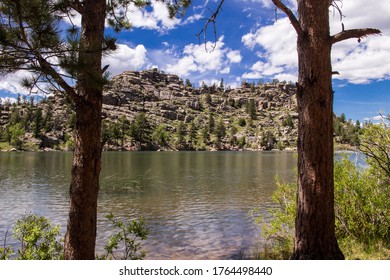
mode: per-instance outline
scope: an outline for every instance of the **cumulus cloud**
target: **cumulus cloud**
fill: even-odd
[[[374,80],[390,79],[390,26],[388,23],[388,14],[390,14],[390,6],[382,1],[375,1],[369,4],[363,0],[356,0],[354,1],[344,1],[342,9],[344,15],[343,22],[345,29],[360,28],[368,27],[377,28],[382,31],[382,36],[370,36],[367,38],[363,38],[361,43],[358,43],[356,39],[345,41],[334,45],[332,51],[332,57],[333,69],[341,73],[333,78],[347,80],[352,83],[359,84],[368,83]],[[331,22],[331,30],[333,34],[341,31],[341,22],[337,16]]]
[[[31,76],[27,71],[19,71],[13,74],[10,74],[4,77],[0,77],[0,90],[1,90],[14,94],[27,94],[31,93],[25,88],[21,86],[21,81],[23,78],[27,78]]]
[[[174,28],[181,23],[181,20],[177,18],[170,19],[168,10],[166,6],[163,2],[152,0],[149,8],[141,8],[137,7],[132,3],[128,4],[126,14],[130,22],[134,28],[140,28],[144,29],[157,30],[163,33],[169,30]],[[65,17],[65,21],[73,24],[77,26],[81,26],[81,15],[76,12],[74,12],[72,17],[70,18]],[[191,23],[191,20],[195,20],[197,18],[195,17],[189,20],[188,23]]]
[[[180,75],[185,77],[189,75],[190,73],[195,72],[203,73],[210,72],[222,74],[228,74],[230,71],[230,65],[241,62],[242,56],[238,50],[233,50],[225,46],[223,35],[218,41],[213,52],[206,52],[204,44],[190,44],[185,46],[179,57],[171,58],[175,63],[169,63],[163,67],[166,71]],[[208,45],[213,43],[207,42]]]
[[[113,76],[127,70],[139,70],[148,63],[147,54],[147,50],[143,45],[139,45],[134,48],[132,48],[124,44],[118,44],[118,49],[111,55],[103,58],[102,65],[110,65],[108,70]],[[0,78],[0,90],[8,92],[12,94],[31,94],[38,93],[37,89],[32,92],[22,87],[21,83],[21,79],[28,78],[32,75],[26,71],[18,71],[17,73],[11,74]],[[71,84],[73,83],[69,81]]]
[[[259,60],[251,67],[251,71],[243,74],[243,79],[257,79],[275,77],[275,75],[283,73],[290,76],[296,75],[297,63],[296,40],[296,33],[286,17],[277,21],[272,25],[261,27],[257,31],[247,34],[242,37],[242,41],[245,46],[254,51],[258,46],[261,50],[258,54]]]
[[[151,1],[150,8],[138,8],[132,3],[128,5],[127,14],[126,14],[130,22],[134,28],[138,28],[154,30],[164,33],[169,30],[174,28],[182,21],[176,18],[170,19],[168,10],[164,3],[156,1]]]
[[[137,45],[134,49],[124,44],[118,44],[118,48],[114,53],[109,56],[103,58],[102,65],[110,65],[108,70],[111,74],[115,75],[127,70],[140,70],[147,62],[147,52],[146,48],[142,45]]]
[[[390,79],[390,27],[388,23],[388,14],[390,14],[390,6],[382,1],[374,1],[368,5],[367,1],[361,0],[343,2],[342,11],[344,15],[343,22],[346,29],[370,27],[382,29],[382,36],[371,36],[364,38],[360,44],[353,39],[335,44],[332,49],[332,62],[334,70],[340,72],[340,76],[334,76],[335,79],[340,79],[357,84],[367,83],[374,80]],[[251,79],[262,78],[269,78],[272,76],[276,78],[285,77],[296,80],[297,72],[296,34],[287,18],[283,18],[270,25],[261,27],[254,31],[247,34],[242,37],[242,41],[246,47],[252,50],[259,50],[259,59],[252,67],[250,71],[243,74],[243,78]],[[330,18],[331,33],[334,34],[341,31],[341,24],[339,14],[331,11]]]

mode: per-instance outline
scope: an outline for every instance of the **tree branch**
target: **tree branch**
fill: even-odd
[[[225,0],[221,0],[217,8],[213,14],[208,18],[204,26],[201,31],[195,36],[199,38],[199,41],[202,34],[204,35],[203,44],[204,42],[206,52],[210,52],[214,51],[216,47],[217,41],[216,23],[216,19],[219,13],[222,9],[222,6]],[[207,48],[207,31],[210,24],[214,25],[213,26],[214,39],[214,43],[212,47],[211,51],[208,51]]]
[[[331,43],[333,44],[349,39],[354,38],[358,38],[359,40],[364,37],[375,34],[381,34],[381,31],[377,29],[369,28],[364,28],[362,29],[355,29],[345,30],[332,36],[331,37]]]
[[[279,0],[272,0],[275,6],[286,14],[290,21],[297,33],[299,38],[300,37],[303,36],[303,32],[300,24],[298,20],[295,16],[293,12],[284,4]]]

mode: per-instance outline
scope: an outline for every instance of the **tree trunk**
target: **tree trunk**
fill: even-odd
[[[103,89],[101,63],[106,5],[106,0],[85,0],[80,9],[82,17],[82,27],[80,39],[79,68],[76,87],[78,96],[73,98],[76,109],[75,149],[73,158],[72,175],[70,190],[70,206],[65,243],[65,259],[95,259],[95,251],[97,216],[97,203],[99,187],[99,178],[101,167],[101,127],[102,93]]]
[[[299,21],[302,31],[298,38],[298,51],[299,67],[298,88],[297,93],[299,116],[298,141],[298,182],[296,227],[294,250],[292,259],[343,259],[344,257],[338,245],[335,234],[334,191],[333,168],[333,94],[331,82],[331,49],[332,45],[329,28],[329,1],[317,0],[298,0],[298,7]]]

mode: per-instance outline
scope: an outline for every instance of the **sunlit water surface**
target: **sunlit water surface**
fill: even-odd
[[[233,259],[243,255],[249,256],[258,243],[260,233],[250,214],[251,210],[258,208],[261,214],[267,216],[267,209],[274,206],[271,197],[275,187],[275,176],[290,183],[294,180],[296,157],[294,153],[286,152],[105,152],[102,157],[103,166],[101,178],[101,189],[99,194],[97,251],[101,251],[113,230],[105,215],[112,212],[118,219],[144,217],[150,230],[149,238],[143,243],[147,259]],[[4,241],[5,234],[23,214],[32,212],[47,217],[55,224],[60,224],[63,234],[66,227],[72,154],[63,152],[26,152],[22,153],[0,153],[0,242]],[[8,243],[12,241],[8,233]]]

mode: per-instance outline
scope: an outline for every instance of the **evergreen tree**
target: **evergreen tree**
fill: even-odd
[[[284,126],[293,128],[294,126],[293,120],[290,114],[288,112],[287,115],[285,119],[283,120],[282,125]]]
[[[167,132],[166,127],[165,125],[158,125],[154,130],[151,137],[153,142],[161,147],[162,147],[166,146],[168,142],[169,136]]]
[[[215,120],[213,114],[211,113],[209,113],[208,124],[208,129],[209,133],[214,133],[215,124]]]
[[[139,144],[145,143],[149,143],[150,141],[151,132],[150,130],[150,126],[145,113],[143,112],[142,112],[137,115],[135,120],[130,126],[130,135],[133,139],[135,141],[141,143]]]
[[[192,84],[190,80],[188,79],[186,79],[185,82],[185,86],[188,87],[192,87]]]
[[[76,112],[75,141],[75,147],[70,188],[70,203],[67,230],[65,238],[65,259],[95,259],[96,228],[97,222],[97,200],[99,188],[99,178],[101,166],[101,119],[103,86],[107,82],[106,67],[101,66],[102,56],[117,49],[114,37],[104,36],[106,22],[113,27],[115,31],[131,27],[125,12],[130,4],[134,4],[139,7],[144,7],[152,2],[148,0],[133,1],[115,0],[86,0],[82,1],[64,0],[53,1],[41,0],[2,0],[0,4],[0,74],[3,75],[23,70],[29,71],[33,78],[23,80],[23,85],[30,89],[43,84],[49,84],[67,95],[74,103]],[[170,17],[174,17],[177,13],[182,14],[190,4],[191,0],[179,0],[167,2]],[[65,20],[70,18],[72,14],[79,14],[81,18],[81,28],[68,24]],[[73,78],[77,83],[77,87],[73,87],[69,82],[69,78]]]
[[[126,138],[129,134],[130,128],[130,122],[125,116],[121,116],[118,120],[118,137],[121,142],[121,146],[123,149],[124,145],[124,142]]]
[[[379,30],[370,28],[358,29],[344,29],[338,34],[330,35],[329,10],[333,5],[341,12],[336,1],[313,0],[297,1],[297,16],[282,0],[272,0],[276,7],[286,14],[297,34],[298,69],[297,98],[299,110],[298,139],[298,182],[295,241],[292,259],[345,259],[338,245],[335,234],[333,159],[334,155],[333,146],[332,76],[331,53],[332,46],[337,43],[352,38],[361,38],[373,34],[380,34]]]
[[[39,138],[41,135],[41,130],[44,126],[44,120],[42,110],[42,108],[38,107],[35,111],[33,123],[33,130],[34,136],[35,138]]]
[[[340,121],[341,123],[345,123],[346,121],[346,117],[344,113],[343,112],[340,116]]]
[[[234,146],[235,146],[239,143],[238,142],[236,135],[238,131],[237,127],[234,125],[232,125],[230,129],[229,136],[230,140],[230,144]]]
[[[226,135],[226,128],[222,119],[219,119],[219,120],[216,126],[215,130],[215,134],[217,138],[218,143],[221,142],[222,138],[224,138]]]
[[[210,93],[207,92],[205,95],[205,103],[209,105],[211,105],[212,101],[212,99]]]
[[[179,122],[176,128],[175,136],[176,138],[176,145],[178,148],[182,148],[185,144],[186,128],[183,122]]]
[[[223,91],[225,86],[224,85],[224,80],[222,77],[220,81],[219,88],[221,88]]]
[[[48,100],[48,104],[46,108],[46,112],[44,122],[44,128],[45,132],[50,132],[53,128],[53,106],[51,102],[49,101]]]
[[[197,128],[194,122],[192,121],[191,121],[189,129],[189,141],[190,143],[194,148],[197,144]]]
[[[250,99],[246,104],[246,111],[249,116],[251,120],[255,120],[257,117],[256,111],[257,111],[256,105],[254,99]]]

